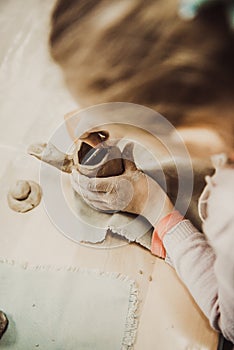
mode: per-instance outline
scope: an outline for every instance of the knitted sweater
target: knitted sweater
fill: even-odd
[[[216,170],[216,174],[211,178],[207,178],[208,183],[201,197],[200,204],[200,211],[204,220],[203,225],[203,229],[204,233],[199,232],[188,220],[184,220],[177,224],[164,236],[163,243],[170,261],[180,277],[189,290],[195,300],[209,320],[212,327],[221,332],[229,340],[234,343],[234,207],[233,203],[234,197],[234,169],[229,167],[224,166]]]

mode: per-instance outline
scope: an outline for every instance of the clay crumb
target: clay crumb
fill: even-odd
[[[0,340],[1,338],[6,331],[8,326],[8,321],[7,317],[4,312],[0,310]]]
[[[149,276],[148,280],[151,282],[152,280],[152,276]]]
[[[139,270],[139,273],[142,274],[143,274],[143,270]]]

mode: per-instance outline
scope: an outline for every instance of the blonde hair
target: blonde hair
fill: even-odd
[[[87,105],[111,101],[124,101],[137,103],[152,107],[165,116],[175,125],[213,124],[225,133],[233,133],[233,114],[227,116],[226,123],[220,117],[208,118],[203,116],[199,111],[206,109],[213,104],[225,105],[226,101],[232,101],[234,94],[234,38],[225,20],[225,14],[221,3],[209,8],[204,8],[193,21],[186,21],[179,19],[176,0],[58,0],[55,7],[51,18],[50,51],[53,58],[63,68],[68,85],[84,99]]]

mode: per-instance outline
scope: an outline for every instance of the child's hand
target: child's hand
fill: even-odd
[[[150,222],[154,226],[160,218],[164,216],[173,210],[173,206],[165,193],[156,182],[137,168],[134,162],[132,153],[133,149],[133,144],[128,144],[122,152],[125,171],[122,175],[105,178],[89,178],[75,171],[73,171],[71,180],[73,189],[81,195],[88,204],[99,210],[106,211],[122,211],[145,216]]]

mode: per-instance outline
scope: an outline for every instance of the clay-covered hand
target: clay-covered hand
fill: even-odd
[[[156,182],[137,168],[133,160],[133,143],[131,143],[126,145],[122,153],[124,165],[124,172],[122,175],[104,178],[89,178],[81,174],[75,170],[72,172],[71,181],[73,189],[80,194],[87,203],[96,209],[109,212],[122,211],[135,214],[140,214],[146,217],[153,226],[162,217],[173,210],[173,206],[165,193]]]

